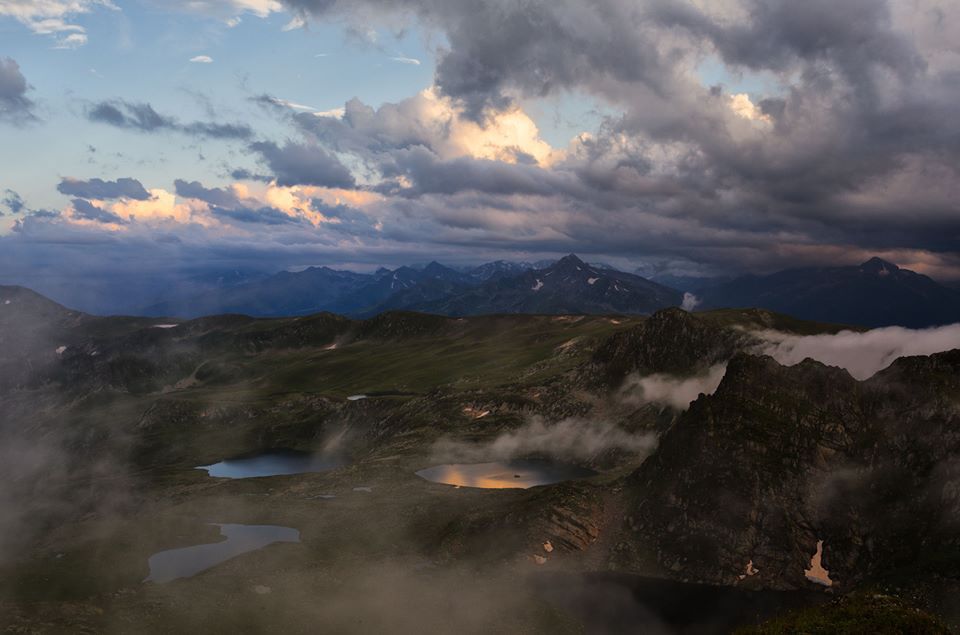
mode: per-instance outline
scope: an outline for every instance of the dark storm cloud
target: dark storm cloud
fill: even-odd
[[[0,58],[0,121],[4,120],[14,123],[22,123],[37,119],[33,110],[35,103],[25,96],[30,88],[21,70],[18,63],[11,58]]]
[[[314,202],[314,209],[337,222],[314,225],[195,182],[177,182],[177,194],[209,202],[237,233],[221,238],[192,227],[170,237],[199,244],[194,254],[225,249],[235,257],[288,263],[317,262],[343,248],[338,242],[351,234],[351,257],[400,265],[409,253],[476,252],[492,257],[572,251],[644,261],[661,271],[672,268],[714,273],[770,270],[789,266],[861,262],[878,249],[900,263],[925,262],[960,276],[960,117],[960,16],[939,9],[935,0],[810,0],[718,0],[714,2],[603,0],[588,3],[571,0],[283,0],[288,7],[312,19],[400,29],[416,20],[425,30],[442,34],[434,82],[443,107],[412,98],[373,107],[351,99],[341,117],[317,117],[264,94],[252,100],[296,126],[291,141],[248,145],[265,169],[233,171],[233,178],[299,185],[358,187],[350,170],[363,175],[360,209]],[[608,116],[548,161],[537,164],[520,148],[485,149],[486,140],[450,139],[457,116],[488,126],[506,109],[530,98],[568,96],[596,101]],[[93,105],[87,114],[96,121],[145,132],[174,132],[254,140],[247,127],[204,129],[221,123],[184,123],[140,103],[110,101]],[[65,231],[55,219],[44,228],[36,218],[31,231]]]
[[[237,207],[239,208],[223,208],[215,206],[211,206],[211,213],[219,217],[243,223],[270,225],[276,225],[299,224],[301,220],[274,208],[267,207],[255,208]]]
[[[649,15],[666,26],[677,26],[690,30],[695,36],[710,39],[727,62],[755,69],[786,69],[797,63],[838,63],[854,79],[862,68],[880,63],[906,77],[923,69],[923,61],[907,38],[892,29],[889,3],[872,0],[849,0],[839,3],[828,0],[811,0],[799,3],[788,0],[752,0],[743,4],[749,11],[749,19],[738,23],[722,22],[687,3],[675,2],[654,2]]]
[[[250,180],[270,183],[273,179],[268,175],[255,173],[245,168],[238,168],[230,171],[231,178],[238,180]]]
[[[152,197],[139,180],[126,177],[111,181],[107,181],[97,178],[86,180],[66,178],[61,181],[57,188],[60,193],[70,196],[87,199],[103,200],[107,199],[126,198],[137,200],[148,200]]]
[[[443,92],[464,102],[471,116],[480,117],[486,107],[500,108],[511,102],[510,93],[516,92],[532,97],[586,83],[598,84],[605,81],[640,82],[658,88],[669,76],[670,61],[643,35],[644,15],[635,3],[622,0],[604,0],[588,3],[535,0],[527,2],[456,0],[368,0],[357,2],[330,0],[285,0],[291,9],[320,18],[336,14],[361,15],[368,20],[384,15],[413,14],[429,25],[443,31],[450,45],[440,52],[436,72],[436,82]]]
[[[73,199],[72,203],[74,210],[74,216],[81,219],[95,221],[101,223],[125,224],[126,221],[112,212],[95,205],[84,199]]]
[[[355,187],[355,179],[347,168],[334,156],[316,144],[300,144],[290,141],[281,147],[272,142],[258,142],[251,144],[250,148],[261,155],[264,161],[276,177],[277,183],[282,186],[307,185],[349,188]]]
[[[0,205],[5,206],[12,214],[17,214],[25,209],[25,203],[18,193],[10,189],[5,189],[3,193],[3,197],[0,201]],[[0,210],[0,214],[3,214],[2,210]]]
[[[562,176],[535,166],[511,164],[499,161],[461,157],[443,161],[423,146],[392,152],[389,166],[382,166],[389,177],[395,174],[405,176],[414,183],[411,188],[400,188],[395,191],[408,197],[428,193],[439,194],[452,194],[467,190],[474,190],[505,195],[518,194],[553,195],[566,189]]]
[[[312,208],[331,221],[323,226],[325,230],[356,237],[370,237],[375,236],[379,233],[376,227],[376,220],[353,207],[344,204],[330,205],[319,199],[312,199]]]
[[[207,188],[197,181],[188,182],[182,179],[178,179],[174,181],[176,195],[186,198],[191,198],[203,201],[215,206],[227,208],[240,205],[239,199],[233,192],[227,189],[217,188]]]
[[[949,258],[960,250],[960,174],[960,118],[955,116],[960,97],[960,17],[941,11],[933,1],[735,0],[697,5],[679,0],[626,1],[505,3],[492,0],[357,0],[285,0],[288,6],[316,19],[336,17],[391,25],[410,18],[443,32],[449,45],[439,52],[435,80],[441,92],[465,105],[466,115],[480,119],[518,96],[558,95],[574,90],[605,99],[619,111],[565,160],[549,168],[552,179],[543,179],[523,166],[434,157],[415,147],[431,148],[431,132],[404,118],[403,106],[372,108],[350,101],[342,119],[294,115],[304,132],[362,159],[388,179],[379,190],[413,196],[456,193],[468,189],[511,196],[555,194],[538,204],[526,201],[515,209],[549,218],[564,210],[565,223],[590,230],[578,235],[586,246],[598,250],[623,250],[631,239],[635,250],[668,251],[681,244],[691,258],[722,265],[781,266],[802,248],[810,259],[819,247],[928,250]],[[726,64],[731,73],[762,73],[776,85],[771,94],[751,95],[755,110],[734,111],[729,88],[703,86],[690,71],[707,56]],[[647,245],[644,236],[661,235],[667,226],[697,239]],[[396,189],[390,180],[402,174],[413,186]],[[636,235],[625,235],[614,227],[633,227]],[[421,200],[423,213],[441,213]]]
[[[203,137],[217,139],[250,139],[253,135],[253,131],[248,125],[241,123],[181,122],[174,117],[161,114],[148,103],[138,103],[121,100],[100,101],[90,105],[86,113],[89,120],[121,128],[147,133],[170,131],[197,137]]]

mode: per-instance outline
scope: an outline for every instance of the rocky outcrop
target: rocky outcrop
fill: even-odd
[[[673,576],[717,583],[746,584],[776,588],[796,588],[809,584],[804,575],[819,542],[823,541],[823,565],[838,586],[848,588],[870,575],[905,565],[925,551],[957,548],[958,494],[960,487],[955,457],[960,456],[960,350],[928,357],[903,359],[865,383],[855,381],[846,371],[809,360],[787,368],[769,358],[738,354],[729,363],[726,376],[714,396],[701,396],[662,438],[658,451],[629,478],[630,504],[626,523],[638,544],[648,547],[659,566]]]
[[[592,363],[602,379],[610,384],[616,384],[632,371],[642,374],[663,373],[678,375],[693,374],[730,358],[747,343],[748,337],[744,332],[718,326],[678,308],[669,308],[656,313],[639,325],[609,337],[594,353]]]

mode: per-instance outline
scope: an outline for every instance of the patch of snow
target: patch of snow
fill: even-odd
[[[832,586],[833,582],[829,575],[829,571],[822,566],[823,544],[823,540],[818,540],[815,554],[811,557],[810,567],[804,571],[806,579],[817,584],[828,587]]]
[[[485,417],[492,413],[490,410],[484,410],[482,411],[476,408],[469,406],[467,406],[462,409],[464,414],[471,417],[475,419],[480,419]]]
[[[56,349],[56,353],[57,355],[61,355],[66,351],[68,347],[66,346],[61,346]]]
[[[9,300],[5,300],[4,305],[9,305],[11,304],[11,300],[7,299]]]
[[[587,281],[589,285],[593,285],[601,278],[597,277],[592,277],[587,279]]]
[[[155,324],[150,328],[169,329],[176,328],[179,324]]]
[[[369,398],[368,397],[368,396],[364,394],[359,394],[357,395],[352,395],[347,397],[348,402],[349,401],[357,401],[365,399]]]
[[[322,348],[321,350],[333,350],[337,349],[338,346],[336,342]]]
[[[748,562],[745,568],[744,573],[738,576],[738,580],[743,580],[747,578],[747,577],[751,577],[759,573],[759,570],[754,567],[752,559],[748,561]]]
[[[544,285],[544,284],[541,280],[537,279],[535,285],[530,289],[533,291],[539,291]]]

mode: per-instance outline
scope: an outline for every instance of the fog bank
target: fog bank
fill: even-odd
[[[542,417],[534,416],[520,428],[503,433],[490,442],[477,444],[447,439],[442,439],[435,444],[433,455],[439,459],[466,462],[473,462],[510,459],[533,455],[547,456],[559,459],[588,460],[610,450],[621,450],[646,455],[656,447],[656,436],[652,434],[633,434],[612,423],[588,419],[570,418],[549,424]]]
[[[674,408],[678,410],[686,410],[691,402],[701,394],[712,394],[717,388],[722,380],[726,370],[726,364],[719,364],[709,368],[704,373],[690,377],[681,377],[665,374],[655,374],[646,376],[632,375],[627,378],[621,390],[622,398],[628,403],[653,403]]]
[[[831,335],[798,336],[770,330],[755,333],[763,342],[757,346],[753,352],[769,355],[783,365],[794,365],[809,357],[828,365],[842,367],[858,380],[866,379],[888,366],[898,357],[938,353],[960,347],[960,323],[944,326],[918,330],[899,327],[886,327],[863,332],[844,331]]]

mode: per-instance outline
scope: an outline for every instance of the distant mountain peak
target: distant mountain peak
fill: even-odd
[[[566,273],[578,271],[582,271],[590,268],[587,264],[574,254],[570,254],[560,259],[549,268],[556,270],[562,273]]]
[[[580,266],[584,266],[586,264],[576,255],[571,253],[557,261],[556,265],[557,264],[571,264]]]
[[[873,257],[859,266],[862,272],[883,275],[894,272],[899,271],[899,267],[896,265],[878,257]]]
[[[423,268],[423,272],[428,274],[432,272],[438,271],[445,272],[449,271],[453,271],[451,268],[444,265],[435,260],[429,263]]]

